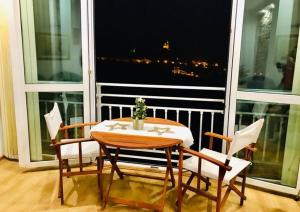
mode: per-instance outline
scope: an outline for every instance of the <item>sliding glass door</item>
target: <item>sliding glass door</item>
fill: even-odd
[[[265,118],[265,123],[257,144],[258,151],[254,154],[253,163],[249,175],[253,180],[248,181],[258,185],[272,189],[289,193],[296,194],[297,181],[299,186],[300,136],[300,60],[299,35],[300,13],[300,0],[262,0],[258,1],[247,0],[239,2],[239,13],[243,14],[243,20],[236,30],[236,38],[241,37],[241,40],[236,40],[236,45],[234,59],[233,72],[238,78],[233,77],[232,85],[237,89],[233,90],[231,99],[236,103],[232,108],[232,126],[232,130],[238,130],[260,118]],[[233,111],[235,111],[235,119]]]
[[[17,114],[17,119],[22,122],[26,129],[18,129],[18,135],[25,135],[24,139],[18,139],[18,141],[23,143],[24,148],[19,149],[19,155],[21,155],[20,164],[24,166],[31,166],[34,164],[44,165],[46,161],[53,161],[55,156],[45,122],[44,115],[52,109],[54,102],[57,102],[65,124],[71,124],[77,122],[89,121],[91,119],[89,93],[90,71],[88,44],[88,1],[78,0],[22,0],[20,3],[23,49],[24,67],[24,73],[18,73],[24,75],[23,85],[19,85],[19,89],[24,88],[24,105],[16,105],[18,111],[24,111],[24,114]],[[73,131],[75,137],[77,132]]]

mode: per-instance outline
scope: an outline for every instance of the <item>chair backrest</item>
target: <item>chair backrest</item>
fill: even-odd
[[[259,119],[259,120],[255,122],[247,127],[239,131],[237,131],[233,137],[227,156],[227,159],[230,160],[233,154],[237,153],[239,151],[249,145],[253,143],[256,143],[261,130],[264,122],[264,119]]]
[[[44,115],[46,121],[47,127],[52,141],[53,140],[54,140],[62,123],[62,120],[60,112],[58,106],[58,105],[55,101],[53,109],[48,113]]]

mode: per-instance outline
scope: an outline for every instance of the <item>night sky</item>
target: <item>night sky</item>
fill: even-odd
[[[169,41],[170,49],[167,54],[171,58],[178,58],[182,60],[202,59],[212,63],[218,62],[222,68],[227,68],[230,25],[231,5],[231,0],[209,0],[207,1],[199,0],[117,0],[95,0],[95,31],[96,53],[97,57],[103,56],[121,58],[132,57],[132,50],[135,49],[134,53],[134,57],[158,58],[165,55],[162,49],[163,42]],[[108,66],[102,67],[100,63],[97,68],[107,69]]]

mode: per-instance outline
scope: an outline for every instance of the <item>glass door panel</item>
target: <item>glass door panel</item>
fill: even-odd
[[[300,136],[298,132],[300,117],[300,105],[295,105],[271,103],[254,101],[239,100],[237,104],[236,121],[235,130],[239,130],[260,118],[264,118],[265,122],[256,145],[258,150],[254,155],[253,162],[248,176],[277,184],[296,187],[299,162],[300,144],[299,142]]]
[[[30,144],[30,155],[31,161],[51,160],[55,159],[55,153],[53,147],[49,145],[51,145],[51,140],[49,135],[44,117],[44,114],[48,113],[52,108],[55,102],[57,102],[61,113],[62,119],[65,125],[73,124],[79,122],[83,122],[83,92],[43,92],[35,93],[37,92],[27,93],[27,108],[29,132]],[[69,136],[72,138],[77,138],[81,134],[80,129],[71,129],[69,132]],[[35,98],[39,101],[34,102]],[[39,116],[35,115],[39,113]]]
[[[242,35],[239,59],[239,67],[234,68],[239,72],[237,92],[237,98],[235,110],[236,114],[234,130],[239,130],[260,118],[264,118],[265,122],[259,138],[257,144],[258,151],[254,153],[253,163],[251,167],[249,176],[264,182],[272,183],[274,189],[278,188],[278,185],[294,188],[297,186],[300,157],[299,129],[300,117],[300,52],[299,48],[300,0],[263,0],[257,1],[245,0],[243,25],[242,26]]]
[[[35,27],[34,28],[30,27],[29,40],[35,41],[31,45],[35,48],[28,49],[28,54],[24,57],[31,62],[31,68],[28,67],[25,71],[25,75],[26,83],[75,83],[82,82],[82,64],[81,25],[80,0],[65,1],[59,0],[34,0],[32,1],[25,1],[28,3],[23,3],[23,7],[27,6],[26,10],[28,15],[28,5],[32,6],[33,19],[33,23],[28,23]]]
[[[300,0],[272,0],[274,1],[265,0],[257,1],[245,0],[245,7],[241,51],[240,56],[239,81],[239,91],[248,91],[259,90],[265,92],[283,92],[289,94],[300,94],[299,83],[297,75],[299,79],[300,69],[295,69],[296,61],[296,57],[298,46],[300,15]]]
[[[88,32],[87,24],[88,16],[88,1],[82,0],[20,0],[23,45],[24,66],[24,83],[26,104],[18,106],[27,112],[24,125],[28,127],[28,139],[24,145],[28,150],[21,151],[25,156],[26,160],[25,164],[30,166],[33,162],[47,161],[55,159],[55,155],[53,150],[50,146],[50,140],[44,118],[44,114],[48,113],[52,109],[54,102],[58,102],[63,121],[65,125],[80,122],[88,122],[90,119],[89,84],[88,69],[89,71]],[[79,132],[75,130],[72,137],[79,135]]]

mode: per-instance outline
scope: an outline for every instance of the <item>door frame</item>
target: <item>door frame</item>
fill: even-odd
[[[236,20],[232,20],[232,35],[233,39],[230,41],[232,48],[230,51],[229,57],[228,80],[227,82],[228,94],[226,103],[229,108],[228,112],[228,135],[231,136],[234,134],[235,125],[236,107],[237,100],[248,100],[272,103],[277,103],[300,104],[300,95],[284,95],[279,93],[253,92],[238,91],[238,83],[239,71],[240,57],[242,38],[243,24],[245,5],[245,0],[233,0],[232,13],[232,17]],[[300,189],[300,164],[297,179],[297,184],[295,188],[272,183],[256,179],[251,178],[247,178],[247,183],[251,185],[279,192],[288,194],[297,195]],[[300,43],[300,37],[299,35],[298,43]]]
[[[32,168],[37,167],[49,166],[58,164],[57,160],[32,162],[30,158],[29,131],[27,111],[26,96],[26,92],[69,92],[78,91],[83,92],[84,118],[84,122],[88,122],[92,119],[93,120],[91,111],[94,111],[90,104],[91,98],[90,94],[95,94],[94,87],[89,84],[95,84],[90,77],[90,70],[95,66],[90,67],[91,53],[94,49],[90,47],[89,40],[90,36],[89,31],[90,25],[88,25],[90,17],[89,16],[89,9],[88,5],[92,3],[92,0],[80,0],[81,14],[81,30],[82,64],[82,68],[83,78],[81,83],[71,84],[66,83],[62,84],[26,84],[24,75],[25,73],[25,62],[23,56],[24,51],[23,47],[22,32],[26,34],[25,25],[22,30],[21,15],[21,6],[19,0],[13,0],[11,4],[11,11],[13,11],[10,15],[10,26],[11,24],[10,35],[11,56],[14,96],[14,103],[16,118],[17,138],[19,162],[20,167]],[[86,129],[87,134],[90,129]]]
[[[89,78],[89,88],[90,94],[89,98],[90,106],[90,120],[92,121],[96,121],[96,64],[95,57],[96,59],[95,50],[95,41],[94,36],[95,38],[94,25],[94,0],[87,0],[87,12],[88,17],[87,21],[88,29],[88,52],[89,66],[88,70]]]

